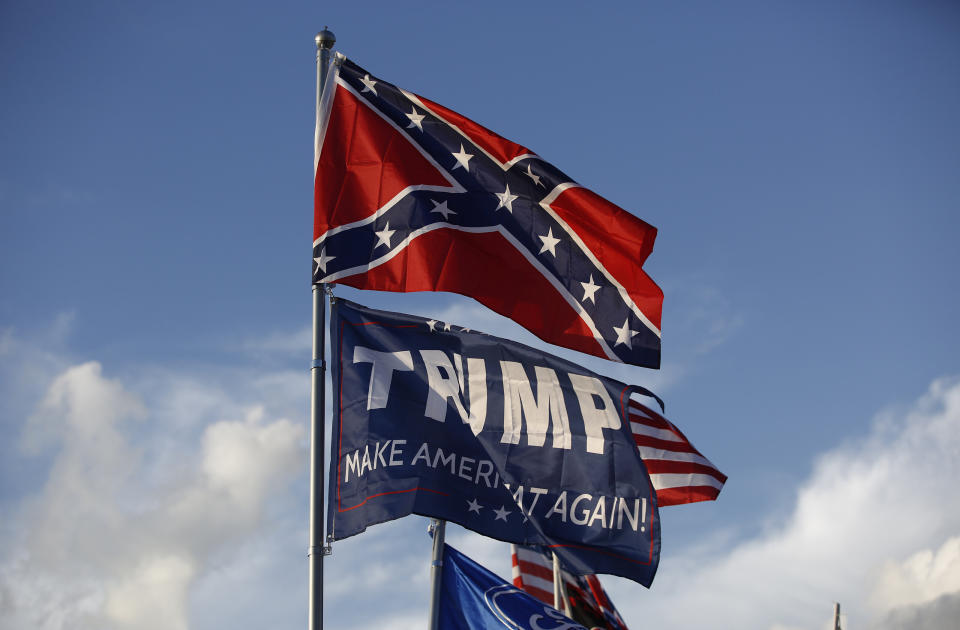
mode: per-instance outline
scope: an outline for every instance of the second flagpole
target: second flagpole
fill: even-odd
[[[323,630],[323,556],[329,552],[323,541],[324,490],[325,414],[325,377],[326,371],[325,346],[326,309],[324,299],[326,284],[312,284],[313,308],[313,330],[311,376],[311,439],[310,462],[309,551],[308,601],[309,605],[308,630]],[[325,28],[314,37],[317,49],[317,95],[316,99],[317,135],[319,135],[321,97],[323,93],[331,50],[336,40],[333,33]],[[315,146],[314,175],[315,178],[319,147]]]
[[[445,529],[446,521],[442,519],[433,519],[430,526],[433,538],[431,569],[431,588],[429,630],[437,630],[439,625],[440,595],[443,566],[443,553],[445,541]]]

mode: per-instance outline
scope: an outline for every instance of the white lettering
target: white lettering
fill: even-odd
[[[449,464],[449,470],[452,475],[455,474],[455,460],[456,454],[452,452],[447,456],[445,457],[441,448],[438,447],[436,453],[432,466],[432,467],[436,468],[440,465],[445,465]]]
[[[604,453],[604,444],[603,429],[619,430],[621,426],[620,418],[616,410],[615,406],[602,382],[597,378],[574,374],[569,374],[570,380],[578,399],[584,423],[585,432],[587,436],[586,444],[587,452],[600,454]],[[597,406],[598,399],[602,406]]]
[[[529,509],[527,513],[528,515],[532,514],[535,507],[540,496],[547,493],[547,489],[534,487],[532,487],[528,490],[534,495]]]
[[[563,522],[566,522],[566,517],[567,501],[566,499],[567,491],[563,490],[559,495],[553,507],[546,514],[545,518],[549,518],[555,513],[559,514]]]
[[[445,420],[448,399],[452,400],[463,422],[469,424],[474,435],[478,434],[485,422],[487,402],[486,391],[486,373],[483,359],[468,359],[468,380],[470,388],[470,413],[468,414],[461,399],[464,389],[464,377],[462,363],[462,357],[456,353],[452,364],[446,352],[438,350],[421,350],[420,353],[426,369],[429,389],[424,415],[440,422]]]
[[[398,446],[405,444],[407,440],[393,440],[392,442],[389,460],[389,466],[398,466],[403,464],[402,459],[398,459],[398,457],[402,457],[402,449]]]
[[[460,408],[461,418],[468,423],[474,436],[480,433],[485,423],[487,408],[487,388],[485,362],[483,358],[468,358],[467,363],[470,410],[469,416],[466,416]],[[464,392],[464,379],[461,355],[454,354],[455,363],[461,392]]]
[[[504,427],[501,443],[519,444],[523,425],[523,416],[527,421],[527,436],[529,445],[543,447],[547,431],[553,418],[553,447],[569,449],[571,445],[569,422],[561,388],[555,370],[539,366],[535,367],[537,386],[537,395],[535,399],[524,366],[519,362],[500,361],[503,378],[504,400]]]
[[[617,528],[622,530],[623,516],[626,515],[629,524],[635,532],[638,528],[640,505],[641,499],[634,499],[634,509],[632,514],[628,509],[625,498],[618,497],[617,508]],[[646,498],[643,498],[643,512],[645,521],[646,505]]]
[[[350,474],[352,470],[355,476],[359,476],[360,472],[359,467],[359,451],[355,451],[351,454],[348,454],[345,458],[346,468],[344,482],[348,482]]]
[[[470,475],[474,463],[476,463],[476,459],[461,456],[460,464],[458,470],[458,476],[468,481],[472,481],[473,479]]]
[[[575,512],[579,503],[584,500],[592,499],[592,495],[588,494],[580,494],[570,503],[570,518],[572,523],[579,525],[585,525],[590,512],[589,508],[584,508],[579,518]]]
[[[518,485],[517,489],[513,494],[513,498],[514,502],[518,507],[522,514],[523,511],[523,496],[524,488],[522,485]]]
[[[476,475],[474,483],[476,484],[479,480],[482,477],[486,486],[491,488],[490,475],[493,471],[493,464],[488,460],[481,460],[478,464]]]
[[[388,440],[381,445],[379,442],[375,445],[375,452],[373,464],[376,469],[378,459],[381,466],[386,467],[387,463],[383,456],[385,452],[391,441]]]
[[[428,466],[431,465],[429,456],[428,443],[424,442],[418,450],[413,458],[411,462],[411,466],[415,465],[419,459],[423,459]]]
[[[362,476],[366,470],[367,471],[372,470],[372,464],[369,453],[369,444],[366,444],[364,450],[364,452],[360,469],[359,476]]]
[[[444,422],[447,410],[447,400],[451,398],[462,415],[466,415],[459,397],[459,388],[453,366],[445,352],[438,350],[421,350],[420,354],[426,367],[429,388],[424,415],[440,422]]]
[[[386,408],[393,371],[413,371],[413,365],[412,354],[408,351],[392,352],[381,352],[365,347],[357,346],[354,350],[353,363],[372,363],[371,374],[367,400],[367,410]]]
[[[601,527],[606,528],[607,524],[605,512],[605,497],[601,496],[598,499],[592,515],[587,525],[592,527],[595,521],[599,519]]]

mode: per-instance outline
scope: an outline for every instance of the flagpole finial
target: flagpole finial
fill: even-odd
[[[315,38],[316,45],[318,49],[332,49],[336,41],[335,35],[325,26],[323,30],[318,33]]]

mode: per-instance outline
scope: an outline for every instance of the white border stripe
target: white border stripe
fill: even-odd
[[[639,319],[660,339],[661,331],[649,319],[633,301],[628,292],[596,258],[590,250],[574,231],[563,221],[549,205],[564,191],[570,188],[582,186],[574,182],[569,182],[558,186],[539,203],[567,233],[571,240],[575,242],[589,259],[618,291],[624,301]],[[478,149],[505,171],[521,160],[528,158],[540,158],[535,154],[525,154],[517,157],[504,164],[475,143],[470,137],[459,128],[426,105],[416,95],[401,89],[401,91],[409,100],[425,109],[469,141]]]
[[[357,227],[371,223],[388,211],[406,195],[415,190],[423,190],[441,192],[462,193],[467,191],[449,173],[447,169],[443,168],[404,130],[377,108],[373,106],[345,81],[339,75],[339,65],[335,81],[328,81],[328,85],[334,83],[342,87],[356,97],[358,101],[390,125],[394,130],[402,135],[451,185],[450,187],[431,185],[421,185],[409,186],[399,193],[386,204],[363,219],[329,229],[314,241],[314,247],[320,244],[329,236],[352,227]],[[318,149],[315,158],[315,170],[318,163],[320,153]],[[329,120],[329,110],[325,116]],[[326,128],[327,120],[324,124],[324,134]]]
[[[345,277],[369,271],[389,261],[401,252],[414,239],[433,230],[444,228],[469,233],[485,233],[498,232],[548,280],[587,325],[594,336],[595,340],[611,361],[623,362],[611,349],[593,321],[574,296],[570,295],[562,284],[528,251],[506,230],[501,225],[478,227],[465,227],[442,222],[438,222],[413,231],[387,254],[372,261],[367,265],[362,265],[340,271],[321,278],[318,283],[331,283]]]
[[[379,258],[373,259],[366,265],[361,265],[339,271],[322,278],[319,282],[324,283],[334,282],[342,278],[366,272],[386,263],[402,252],[409,244],[414,239],[437,229],[446,228],[469,233],[487,233],[500,231],[497,226],[470,227],[458,226],[443,222],[433,223],[410,232],[406,238],[400,242],[389,252]]]
[[[568,234],[572,241],[576,243],[587,257],[619,292],[623,300],[639,319],[660,339],[661,331],[647,317],[633,301],[628,292],[598,260],[593,253],[572,229],[557,214],[550,205],[565,191],[572,188],[579,188],[583,186],[572,182],[568,182],[557,186],[539,203]]]
[[[408,245],[413,238],[438,228],[444,227],[460,231],[478,233],[496,231],[502,234],[555,288],[586,324],[609,360],[623,362],[612,350],[592,319],[580,303],[537,259],[500,225],[490,228],[468,228],[440,222],[414,231],[387,255],[372,261],[367,266],[359,266],[332,274],[319,280],[320,284],[334,282],[338,279],[370,270],[388,261]],[[578,184],[564,184],[554,189],[541,204],[608,279],[618,289],[631,310],[659,337],[661,332],[649,322],[622,287],[596,259],[578,237],[572,235],[572,231],[545,202],[554,199],[564,190]],[[340,77],[338,71],[335,83],[350,91],[361,102],[384,120],[403,136],[454,186],[450,189],[432,186],[414,186],[404,190],[450,190],[457,193],[465,192],[464,188],[402,129],[361,96]],[[403,195],[399,195],[372,215],[353,223],[331,228],[313,242],[315,248],[329,236],[350,227],[368,224],[387,211]],[[414,103],[424,108],[455,131],[469,140],[464,132],[425,105],[417,96],[401,89],[401,93]],[[537,156],[533,154],[525,154],[510,161],[504,170],[523,159]],[[477,147],[493,161],[505,166],[481,148]],[[328,81],[329,86],[335,81]]]
[[[365,218],[349,223],[343,224],[329,229],[314,242],[314,246],[319,245],[329,237],[341,232],[375,222],[377,218],[385,214],[410,193],[414,191],[420,190],[442,192],[449,192],[449,188],[440,186],[422,185],[416,185],[405,188],[383,206]]]
[[[407,97],[410,101],[428,111],[436,118],[444,123],[463,137],[492,161],[501,167],[502,171],[507,171],[518,162],[528,158],[539,158],[536,154],[530,153],[526,153],[516,157],[505,163],[501,162],[487,151],[461,129],[425,104],[417,95],[402,89],[398,88],[403,95]]]

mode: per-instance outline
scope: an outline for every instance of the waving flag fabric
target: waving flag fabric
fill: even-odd
[[[617,361],[659,368],[662,292],[641,267],[653,248],[656,229],[579,184],[526,148],[505,139],[457,113],[375,77],[340,55],[333,61],[318,117],[316,166],[313,282],[340,283],[363,289],[394,291],[447,291],[463,294],[520,323],[545,341]]]
[[[657,495],[657,503],[660,507],[716,499],[727,477],[696,449],[678,428],[658,412],[637,400],[631,400],[628,409],[631,430],[641,456],[646,466]]]
[[[362,532],[369,526],[412,514],[443,518],[490,537],[509,542],[544,545],[556,553],[572,573],[613,573],[650,586],[659,561],[660,525],[654,490],[630,432],[627,411],[632,386],[592,373],[581,366],[518,343],[425,318],[370,309],[338,298],[333,305],[331,320],[331,361],[333,416],[327,518],[327,533],[336,541]]]
[[[495,574],[452,547],[445,544],[440,593],[440,611],[437,625],[439,630],[493,630],[499,628],[507,628],[511,630],[585,630],[585,628],[562,614],[551,606],[514,587]]]
[[[627,630],[625,623],[607,595],[596,575],[577,576],[563,570],[561,572],[570,606],[570,615],[574,620],[588,628],[598,628],[602,630]],[[551,557],[536,547],[511,544],[513,584],[543,602],[552,605],[554,601],[553,588],[553,563]]]

